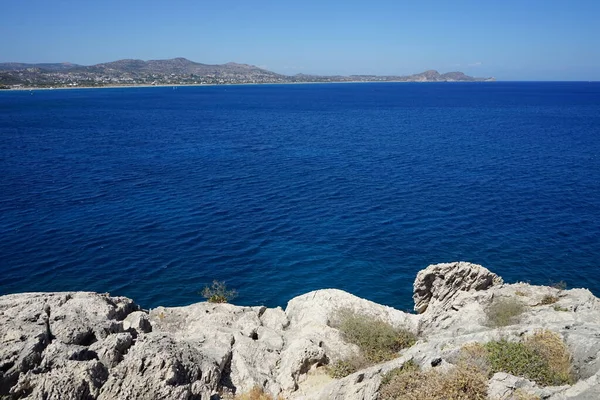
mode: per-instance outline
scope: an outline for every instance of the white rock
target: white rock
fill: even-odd
[[[526,379],[498,373],[489,382],[490,393],[499,398],[512,398],[518,388],[551,399],[600,399],[600,300],[584,289],[563,290],[525,284],[500,284],[501,278],[482,267],[469,263],[435,264],[419,273],[414,285],[416,307],[422,314],[409,314],[333,289],[314,291],[290,300],[286,309],[199,303],[183,307],[159,307],[145,314],[129,299],[93,293],[36,293],[0,296],[0,396],[34,399],[212,399],[218,391],[241,393],[258,386],[275,397],[281,395],[291,400],[376,400],[384,374],[411,359],[427,371],[434,363],[440,371],[448,370],[460,360],[460,350],[465,344],[504,339],[515,341],[543,329],[559,333],[573,355],[574,370],[581,379],[572,386],[541,388]],[[355,356],[359,351],[357,346],[347,343],[332,323],[339,309],[349,309],[421,335],[415,346],[400,352],[396,359],[364,369],[342,379],[333,379],[324,373],[327,364]],[[490,327],[486,312],[490,304],[500,298],[514,298],[525,306],[519,321],[505,327]]]
[[[413,299],[415,304],[414,309],[419,313],[424,313],[430,302],[435,300],[443,306],[441,308],[447,309],[446,303],[460,291],[480,290],[484,290],[494,285],[498,285],[503,283],[502,278],[482,266],[466,262],[455,262],[430,265],[426,269],[419,271],[413,285]]]

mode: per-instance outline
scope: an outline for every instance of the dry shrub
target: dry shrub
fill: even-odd
[[[563,281],[555,282],[551,282],[549,286],[556,289],[561,290],[566,290],[568,285],[567,284],[564,280]]]
[[[552,296],[554,295],[546,294],[542,299],[540,303],[542,305],[548,305],[556,303],[559,300],[557,296]]]
[[[337,361],[335,363],[328,365],[326,370],[329,375],[330,376],[335,379],[339,379],[347,376],[361,369],[365,368],[371,364],[359,354],[357,356],[343,360]]]
[[[276,400],[272,395],[265,393],[263,389],[259,387],[254,387],[249,391],[235,396],[234,399],[237,400]],[[278,395],[277,400],[283,400],[283,398]]]
[[[465,364],[478,369],[487,376],[491,376],[492,374],[490,363],[488,358],[489,356],[488,352],[483,344],[477,343],[472,343],[464,346],[461,350],[459,358],[459,364]]]
[[[433,368],[425,373],[414,367],[395,370],[384,376],[379,394],[382,400],[437,400],[441,399],[464,400],[483,400],[487,398],[487,376],[476,368],[466,364],[460,364],[448,372],[441,372]]]
[[[542,330],[535,333],[526,339],[525,344],[534,351],[542,356],[547,362],[551,371],[553,372],[553,378],[558,384],[573,383],[574,377],[572,367],[572,358],[565,344],[562,339],[557,333],[546,330]]]
[[[502,327],[518,323],[521,315],[524,312],[525,308],[524,304],[519,300],[512,298],[500,298],[493,301],[491,305],[487,308],[486,313],[488,320],[488,324],[492,327]]]
[[[375,317],[359,314],[352,310],[346,309],[337,310],[334,320],[334,325],[341,333],[345,340],[358,346],[366,359],[372,363],[377,363],[393,359],[398,351],[411,346],[415,343],[416,339],[414,334],[407,330],[397,329],[385,322]]]
[[[237,291],[232,289],[231,290],[227,289],[225,283],[217,280],[214,280],[211,286],[205,286],[204,289],[200,292],[202,296],[206,298],[208,302],[213,303],[227,303],[234,299],[237,295]]]
[[[530,379],[543,386],[570,384],[574,381],[572,372],[571,357],[562,339],[555,333],[548,331],[540,331],[528,337],[522,342],[511,342],[504,340],[489,342],[483,345],[477,344],[468,345],[461,349],[460,362],[471,366],[489,377],[498,372],[504,372]]]
[[[517,389],[514,393],[514,399],[517,400],[542,400],[540,396],[525,391],[525,390],[521,389]]]
[[[375,317],[359,314],[349,309],[341,309],[336,311],[332,320],[332,326],[338,329],[346,341],[359,347],[361,353],[352,358],[334,363],[327,369],[333,378],[341,378],[368,366],[395,358],[400,350],[412,346],[416,340],[415,334],[407,330],[395,328],[389,324]]]
[[[492,373],[499,372],[505,372],[517,376],[521,376],[535,381],[539,384],[548,385],[551,374],[548,364],[544,358],[523,343],[501,340],[499,341],[489,342],[484,345],[488,353],[488,360],[490,364]]]

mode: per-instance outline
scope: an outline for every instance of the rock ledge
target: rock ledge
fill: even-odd
[[[290,300],[286,308],[247,307],[202,302],[183,307],[159,307],[148,312],[142,310],[131,299],[89,292],[41,293],[12,294],[0,297],[0,399],[224,399],[259,386],[268,393],[288,399],[377,399],[383,374],[411,359],[424,368],[449,368],[462,345],[504,338],[517,338],[540,329],[551,330],[561,335],[571,352],[579,381],[571,386],[541,388],[526,379],[499,372],[489,380],[489,399],[510,399],[519,387],[546,399],[600,399],[600,300],[584,289],[560,290],[548,287],[523,284],[504,284],[500,277],[480,265],[458,262],[432,265],[419,272],[414,284],[415,314],[410,314],[333,289],[313,291]],[[399,353],[396,359],[364,369],[342,379],[332,379],[324,373],[324,366],[356,354],[357,347],[344,341],[340,333],[328,324],[338,308],[349,308],[359,313],[377,317],[395,326],[411,330],[421,338],[414,346]],[[498,328],[488,327],[485,311],[494,298],[517,298],[527,306],[519,324]],[[543,305],[545,295],[559,299],[555,305]]]

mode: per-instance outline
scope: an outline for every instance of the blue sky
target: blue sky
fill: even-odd
[[[72,62],[86,65],[126,58],[153,59],[184,57],[199,62],[217,64],[232,61],[257,65],[279,73],[360,74],[410,74],[433,68],[443,72],[459,70],[474,76],[492,76],[504,80],[600,80],[600,0],[511,0],[495,1],[443,0],[299,1],[226,0],[196,1],[109,0],[99,1],[75,0],[2,0],[0,61],[41,62]]]

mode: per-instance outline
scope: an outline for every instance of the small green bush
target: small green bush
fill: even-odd
[[[523,343],[509,342],[505,340],[486,343],[484,346],[488,353],[488,360],[491,366],[492,373],[499,372],[505,372],[513,375],[525,377],[535,381],[540,384],[548,385],[547,382],[551,380],[551,372],[547,361],[538,353]]]
[[[334,325],[341,333],[345,340],[358,346],[367,361],[373,364],[393,359],[400,350],[411,346],[415,343],[416,339],[415,335],[410,331],[403,329],[396,329],[389,324],[377,318],[359,314],[351,310],[344,309],[338,311],[335,320]]]
[[[349,309],[340,309],[335,312],[331,325],[339,330],[344,340],[358,346],[360,350],[360,354],[345,360],[334,363],[327,369],[331,377],[340,378],[348,375],[356,371],[374,364],[393,359],[400,350],[412,346],[416,341],[416,336],[411,332],[405,329],[397,329],[385,322],[377,318],[359,314]]]
[[[554,305],[553,309],[558,312],[564,312],[568,311],[568,309],[564,307],[558,305]]]
[[[497,372],[504,372],[530,379],[543,386],[568,384],[573,382],[571,363],[571,357],[562,339],[555,333],[548,331],[541,331],[527,338],[522,342],[510,342],[506,340],[494,341],[483,344],[473,344],[463,347],[461,354],[461,362],[471,365],[490,377]]]
[[[486,313],[488,320],[488,324],[492,327],[502,327],[518,323],[521,315],[524,312],[525,308],[524,304],[519,300],[512,298],[501,298],[493,301],[491,305],[487,308]]]
[[[202,296],[206,298],[208,302],[213,303],[227,303],[234,299],[237,295],[237,290],[228,290],[224,282],[214,280],[211,286],[207,286],[201,291]]]

